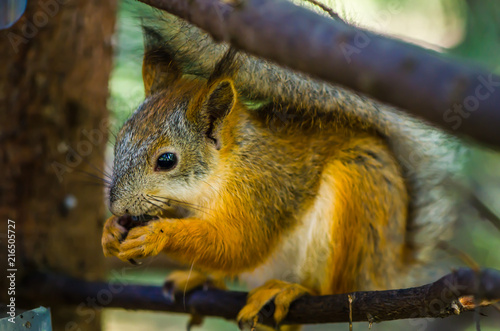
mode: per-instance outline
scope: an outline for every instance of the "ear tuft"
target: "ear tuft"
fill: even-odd
[[[167,44],[160,32],[150,27],[143,26],[144,42],[145,51],[144,55],[142,73],[146,97],[151,95],[169,86],[181,77],[181,71],[178,65],[174,60],[172,55],[173,53],[167,46]]]

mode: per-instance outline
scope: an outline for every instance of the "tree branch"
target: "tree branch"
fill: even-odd
[[[448,131],[468,135],[490,145],[500,146],[500,136],[497,131],[500,126],[500,77],[482,69],[473,67],[430,51],[335,21],[283,0],[235,0],[231,1],[209,0],[138,0],[154,7],[170,12],[196,25],[210,33],[216,40],[225,41],[252,54],[268,59],[333,83],[340,84],[406,110],[413,114],[421,117]]]
[[[353,322],[364,321],[375,322],[411,318],[446,317],[473,309],[469,306],[462,306],[458,299],[464,296],[476,295],[477,301],[484,300],[495,301],[500,299],[500,270],[486,269],[476,272],[470,269],[459,269],[430,284],[419,287],[396,290],[359,292],[325,296],[306,296],[299,299],[291,305],[289,313],[285,320],[284,324],[302,324],[348,322],[350,313],[348,296],[353,297],[351,314]],[[54,302],[73,305],[88,304],[89,300],[102,307],[116,307],[128,309],[164,311],[180,313],[196,313],[200,315],[221,317],[234,320],[239,311],[245,304],[247,293],[213,289],[205,290],[197,290],[186,294],[185,300],[181,297],[176,297],[176,302],[171,302],[162,295],[162,288],[157,286],[144,286],[123,284],[118,281],[113,283],[99,282],[89,282],[61,275],[47,274],[38,274],[32,276],[23,283],[20,297],[25,303],[50,304]],[[261,317],[265,324],[272,325],[271,317],[273,309],[271,305]]]

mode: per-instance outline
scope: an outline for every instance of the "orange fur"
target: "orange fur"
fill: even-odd
[[[161,187],[142,187],[140,193],[159,195],[166,199],[175,198],[200,208],[191,212],[187,217],[171,218],[162,212],[159,219],[129,230],[124,241],[119,243],[124,232],[113,217],[106,223],[103,236],[103,246],[106,256],[115,255],[124,260],[155,255],[161,251],[178,260],[204,271],[232,277],[245,272],[263,275],[262,282],[281,277],[290,269],[298,284],[291,284],[282,280],[272,281],[252,292],[248,306],[240,315],[240,320],[252,321],[262,306],[273,297],[277,305],[276,321],[280,322],[286,315],[289,304],[299,296],[308,293],[326,294],[346,292],[363,289],[381,289],[390,287],[405,267],[404,253],[407,248],[405,236],[408,204],[406,187],[398,165],[384,140],[375,133],[353,124],[344,125],[340,119],[323,116],[298,116],[273,129],[270,124],[277,123],[276,108],[250,112],[240,101],[231,79],[224,76],[210,80],[180,78],[169,62],[163,69],[171,72],[167,86],[156,85],[157,76],[149,64],[144,66],[144,78],[149,97],[137,123],[126,125],[117,139],[124,139],[131,130],[135,140],[142,141],[147,138],[142,132],[152,132],[151,124],[200,128],[209,136],[197,142],[196,152],[203,153],[208,169],[205,178],[175,190],[168,180],[149,169],[148,173],[156,179],[150,183],[165,180]],[[176,105],[184,105],[184,100],[190,100],[184,110],[186,123],[166,123],[156,118]],[[160,136],[147,147],[148,163],[153,164],[159,150],[177,143],[172,137]],[[188,165],[196,163],[195,156],[181,151],[181,163],[187,168],[185,176],[195,172]],[[293,107],[285,107],[280,110],[293,112]],[[211,146],[208,138],[218,143]],[[285,270],[277,270],[280,262]]]
[[[406,189],[397,164],[380,139],[362,138],[351,141],[329,166],[327,171],[336,191],[335,207],[332,216],[332,254],[329,264],[330,284],[322,284],[321,293],[344,293],[365,288],[367,284],[372,284],[372,289],[386,289],[402,270],[405,245],[405,237],[408,199]],[[361,164],[355,161],[360,158],[365,158]],[[377,155],[377,160],[369,155]]]

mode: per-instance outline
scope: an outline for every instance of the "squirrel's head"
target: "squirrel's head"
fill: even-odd
[[[117,216],[128,214],[134,216],[144,215],[155,216],[159,215],[172,217],[183,216],[188,212],[197,209],[193,205],[201,185],[217,164],[219,151],[222,146],[220,132],[225,118],[238,103],[237,96],[231,76],[234,75],[234,56],[231,51],[217,64],[211,78],[186,77],[167,49],[164,43],[146,42],[146,50],[143,63],[143,77],[146,94],[146,99],[126,122],[118,134],[115,146],[112,182],[109,195],[110,209]],[[156,38],[155,31],[146,31],[147,38]]]

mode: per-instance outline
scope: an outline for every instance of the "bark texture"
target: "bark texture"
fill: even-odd
[[[103,185],[88,184],[93,180],[81,172],[98,173],[94,167],[103,168],[104,150],[107,139],[107,112],[108,82],[112,61],[112,36],[115,24],[116,1],[44,0],[29,1],[25,15],[11,28],[0,32],[0,175],[0,231],[2,235],[0,257],[8,256],[4,235],[7,231],[7,219],[15,220],[16,242],[16,289],[23,289],[23,278],[36,270],[50,270],[90,280],[103,277],[104,263],[100,245],[100,238],[105,209]],[[53,306],[52,311],[54,330],[71,329],[72,323],[77,323],[80,330],[96,330],[100,328],[98,315],[92,316],[78,314],[74,307]],[[15,302],[18,309],[34,309],[38,302]],[[0,279],[0,288],[5,288],[6,277]],[[5,302],[7,293],[1,292],[0,302]]]

